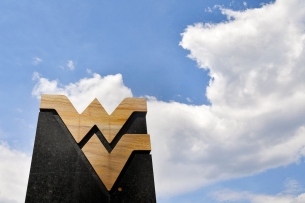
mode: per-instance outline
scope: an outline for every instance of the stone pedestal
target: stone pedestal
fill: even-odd
[[[131,134],[147,134],[145,117],[146,113],[140,112],[134,112],[128,119],[122,127],[113,142],[108,143],[104,136],[97,126],[92,126],[91,130],[85,135],[81,142],[77,143],[59,114],[55,109],[41,109],[39,115],[36,135],[27,191],[25,203],[32,203],[56,202],[91,203],[101,202],[110,203],[120,202],[133,203],[145,203],[156,202],[152,162],[150,151],[146,150],[133,150],[127,161],[110,189],[106,187],[101,178],[101,172],[94,168],[86,155],[82,149],[86,144],[95,135],[101,140],[111,153],[118,144],[124,135]],[[107,165],[108,163],[102,161],[98,163]]]

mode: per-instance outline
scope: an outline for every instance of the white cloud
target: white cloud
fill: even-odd
[[[39,57],[34,57],[32,63],[33,65],[37,65],[42,62],[42,59],[38,58]]]
[[[71,101],[75,106],[79,113],[83,111],[95,97],[98,99],[105,108],[105,110],[110,114],[125,97],[132,97],[132,93],[130,89],[124,86],[121,74],[111,75],[106,76],[102,77],[98,74],[93,74],[93,78],[85,78],[76,83],[71,83],[65,86],[60,84],[57,80],[49,81],[47,78],[39,77],[38,81],[32,91],[32,95],[40,98],[41,94],[45,93],[52,94],[60,94],[67,95]]]
[[[234,11],[222,8],[222,13],[228,17],[229,21],[217,24],[198,24],[188,27],[183,34],[181,46],[186,49],[190,50],[190,58],[195,59],[201,68],[209,69],[211,80],[207,89],[207,98],[211,101],[211,106],[204,105],[198,106],[183,104],[175,102],[163,102],[151,97],[148,102],[148,112],[147,117],[148,131],[151,135],[154,170],[155,175],[157,195],[164,196],[186,192],[219,180],[250,175],[272,168],[297,162],[305,153],[305,82],[303,78],[305,74],[304,31],[305,1],[290,0],[292,1],[278,0],[273,4],[269,4],[257,9],[248,9],[244,11]],[[94,97],[98,98],[105,107],[110,106],[112,110],[125,96],[132,96],[131,90],[124,86],[121,75],[107,76],[103,78],[95,73],[92,78],[85,78],[76,83],[63,86],[57,81],[51,81],[40,77],[32,92],[37,98],[42,93],[55,93],[66,94],[80,111],[85,108]],[[289,194],[283,194],[278,202],[290,200]],[[263,195],[258,197],[267,200],[273,201],[272,197]]]
[[[304,203],[305,201],[305,193],[297,194],[299,195],[281,193],[274,195],[259,194],[255,194],[245,191],[236,191],[228,189],[224,189],[222,190],[216,191],[210,194],[212,198],[218,201],[219,202],[235,202],[246,201],[252,203]]]
[[[7,203],[11,203],[24,202],[26,193],[26,189],[29,175],[30,166],[30,162],[31,158],[25,154],[20,151],[11,149],[5,142],[0,142],[0,198],[0,202]]]
[[[292,179],[287,179],[284,184],[285,190],[284,189],[283,193],[288,194],[296,194],[302,191],[304,191],[304,189],[300,183],[296,180]]]
[[[70,70],[74,70],[75,69],[74,62],[71,60],[70,59],[66,65],[69,69]]]
[[[243,2],[243,5],[246,7],[247,6],[247,2]]]
[[[225,9],[221,10],[231,21],[215,24],[197,24],[186,29],[182,36],[181,47],[190,50],[190,58],[195,59],[201,68],[209,69],[211,78],[207,92],[207,98],[211,101],[211,106],[192,106],[176,103],[166,103],[158,101],[149,102],[148,124],[149,132],[154,135],[153,146],[154,159],[157,187],[157,194],[166,195],[171,192],[176,193],[194,189],[211,182],[228,178],[245,176],[276,167],[289,164],[298,161],[305,151],[305,82],[303,78],[305,74],[304,32],[305,2],[293,0],[288,2],[281,0],[258,9],[249,9],[245,11],[234,11]]]

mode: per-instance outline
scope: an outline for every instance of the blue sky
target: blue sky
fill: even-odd
[[[223,0],[189,1],[170,1],[92,1],[56,2],[0,1],[0,8],[0,110],[0,202],[23,202],[25,195],[39,109],[39,96],[43,93],[66,94],[80,112],[95,96],[110,112],[125,97],[146,97],[148,101],[148,128],[152,141],[152,151],[158,203],[185,202],[272,202],[305,202],[304,158],[305,154],[305,88],[304,75],[305,3],[297,0],[257,1],[227,1]]]

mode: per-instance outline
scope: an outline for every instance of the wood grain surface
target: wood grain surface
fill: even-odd
[[[98,100],[94,99],[88,107],[80,114],[76,110],[70,101],[66,96],[62,95],[53,95],[43,94],[41,97],[40,109],[55,109],[69,130],[72,135],[75,139],[78,144],[94,125],[96,125],[109,143],[112,141],[127,120],[133,112],[147,112],[146,99],[142,98],[125,98],[118,106],[111,115],[108,114]]]
[[[150,142],[150,138],[148,134],[126,134],[122,136],[122,137],[110,154],[105,148],[97,136],[94,134],[91,138],[82,149],[87,158],[98,175],[108,190],[110,190],[117,179],[119,175],[131,154],[135,150],[144,150],[151,151]]]
[[[41,96],[40,109],[55,109],[78,144],[94,125],[96,125],[104,136],[109,144],[114,138],[133,112],[147,112],[146,100],[143,98],[126,98],[121,102],[111,115],[108,114],[98,100],[94,99],[88,107],[80,114],[76,110],[67,97],[63,95],[49,95],[45,94]],[[150,138],[149,134],[124,134],[111,152],[109,153],[99,139],[95,133],[83,147],[82,150],[95,171],[108,190],[110,190],[117,179],[128,159],[134,150],[142,150],[151,151]]]

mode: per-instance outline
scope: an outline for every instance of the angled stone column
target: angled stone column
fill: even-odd
[[[25,202],[97,202],[113,203],[118,202],[135,203],[156,202],[150,144],[150,138],[147,133],[146,122],[146,99],[125,98],[112,114],[108,115],[100,103],[95,99],[82,114],[78,114],[68,98],[62,95],[42,95],[34,148],[27,191]]]

